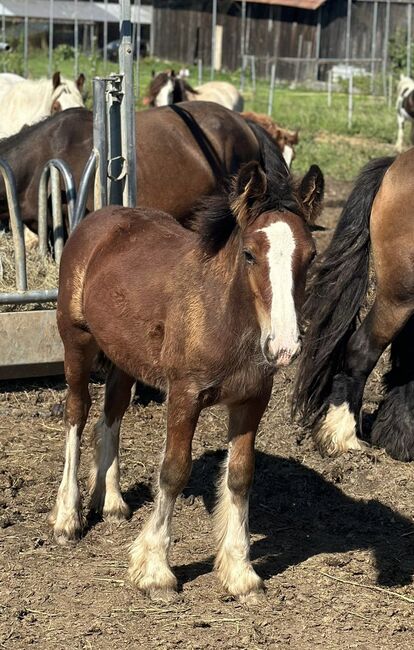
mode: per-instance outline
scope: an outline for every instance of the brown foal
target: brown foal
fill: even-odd
[[[185,486],[190,475],[192,439],[201,410],[214,404],[225,403],[229,412],[229,452],[220,486],[214,522],[218,541],[216,566],[221,583],[234,595],[253,598],[263,587],[249,560],[248,497],[254,471],[254,444],[257,428],[270,397],[273,375],[279,365],[286,365],[299,353],[300,341],[297,314],[303,299],[307,268],[314,254],[314,244],[304,217],[311,218],[318,209],[323,181],[319,168],[312,167],[298,188],[287,178],[266,176],[257,162],[242,167],[228,194],[208,199],[196,218],[194,231],[185,230],[170,216],[154,210],[109,207],[87,216],[70,237],[62,256],[58,306],[58,322],[65,349],[65,370],[68,386],[65,416],[67,428],[65,468],[51,520],[59,543],[79,537],[82,527],[77,471],[80,457],[80,440],[90,406],[88,382],[93,359],[100,348],[113,364],[107,382],[103,414],[95,428],[95,459],[91,484],[92,507],[107,517],[122,518],[130,514],[120,492],[118,455],[120,423],[130,400],[130,391],[135,378],[168,391],[167,438],[160,473],[154,510],[130,552],[130,578],[139,588],[155,597],[164,598],[173,595],[177,581],[169,566],[170,527],[175,499]]]

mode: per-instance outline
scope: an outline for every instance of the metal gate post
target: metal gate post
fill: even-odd
[[[93,78],[93,144],[96,155],[96,171],[94,193],[94,208],[98,209],[107,205],[107,139],[106,116],[106,80],[102,78]]]
[[[123,206],[135,207],[137,200],[136,171],[135,115],[133,73],[133,50],[131,16],[131,7],[130,0],[120,0],[121,15],[120,30],[121,41],[119,49],[120,72],[123,76],[122,81],[123,97],[121,105],[121,126],[122,152],[126,162],[126,176],[123,194]]]

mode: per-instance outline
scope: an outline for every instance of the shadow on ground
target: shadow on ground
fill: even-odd
[[[257,457],[255,482],[251,498],[250,519],[251,532],[264,536],[252,544],[251,555],[261,576],[266,579],[283,572],[287,567],[297,565],[311,557],[323,553],[345,553],[352,550],[371,549],[374,553],[378,575],[377,584],[385,586],[401,586],[411,583],[414,570],[414,526],[411,521],[377,500],[358,500],[345,495],[342,491],[315,471],[292,459],[288,459],[258,452]],[[184,496],[201,496],[209,512],[213,510],[215,499],[215,486],[223,455],[222,451],[205,454],[194,463],[192,478]],[[178,578],[184,583],[211,570],[211,561],[176,567]]]

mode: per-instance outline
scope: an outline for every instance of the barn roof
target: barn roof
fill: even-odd
[[[76,8],[77,17],[80,23],[105,22],[119,22],[120,14],[119,3],[109,3],[105,6],[105,2],[78,1],[76,7],[74,1],[62,0],[54,0],[53,5],[53,16],[55,22],[74,22]],[[11,18],[15,17],[22,18],[26,16],[33,19],[48,21],[50,16],[50,0],[38,0],[29,2],[26,0],[0,0],[0,14],[4,14],[6,18]],[[140,11],[140,20],[141,24],[151,24],[152,20],[152,7],[142,5]],[[138,22],[138,6],[131,6],[131,18],[132,22]]]
[[[327,1],[325,0],[247,0],[247,2],[255,2],[264,4],[277,5],[303,9],[316,10]]]

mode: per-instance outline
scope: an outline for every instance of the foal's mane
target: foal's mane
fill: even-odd
[[[267,187],[265,193],[254,201],[250,209],[253,219],[265,211],[291,212],[302,216],[301,204],[298,199],[295,185],[281,153],[268,134],[260,127],[256,125],[251,126],[258,139],[260,146],[260,162],[267,179]],[[199,202],[192,218],[192,229],[199,234],[201,251],[209,257],[216,255],[226,244],[230,237],[238,228],[236,217],[232,209],[232,203],[236,197],[236,177],[226,181],[223,193],[207,197]]]

